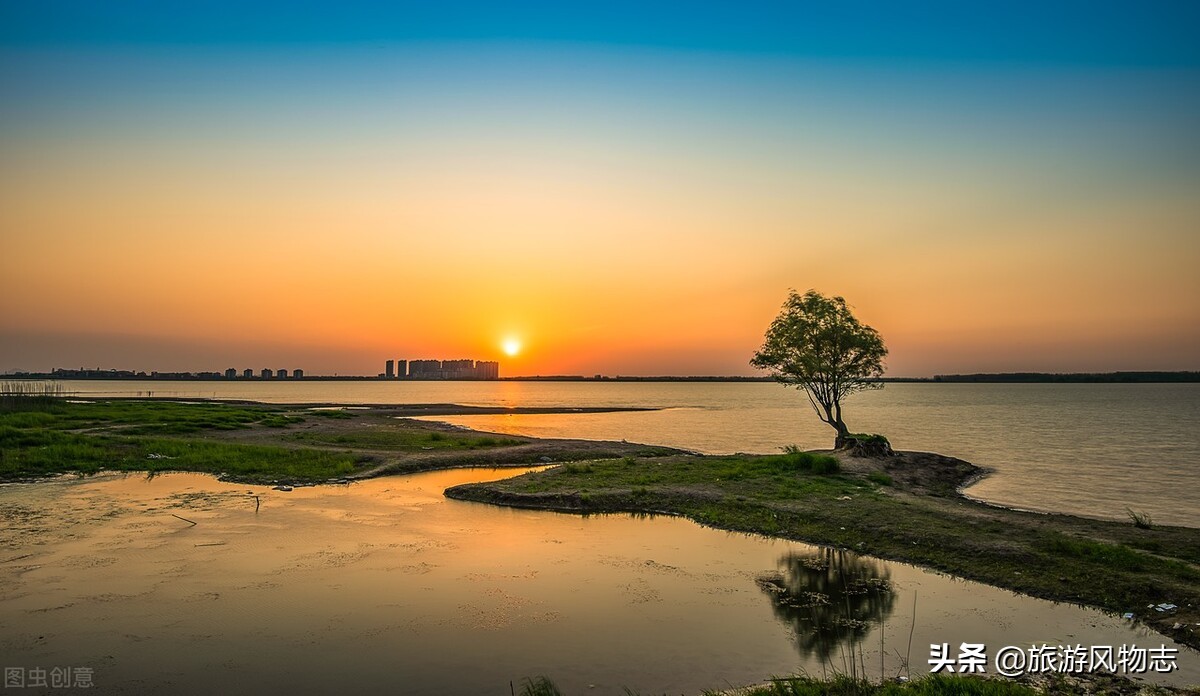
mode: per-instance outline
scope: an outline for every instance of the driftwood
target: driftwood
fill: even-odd
[[[193,526],[197,526],[197,522],[191,520],[172,513],[172,516],[177,518],[183,521],[187,522]]]

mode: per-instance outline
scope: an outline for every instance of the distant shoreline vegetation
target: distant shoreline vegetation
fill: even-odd
[[[1035,372],[952,374],[929,377],[883,377],[873,381],[886,383],[1200,383],[1200,371],[1122,371],[1103,373],[1049,373]],[[1,376],[16,379],[49,379],[131,381],[282,381],[257,377],[232,379],[215,372],[175,373],[153,375],[121,370],[97,370],[84,371],[70,370],[57,370],[50,372],[32,372],[12,371]],[[506,377],[489,381],[611,382],[774,382],[774,378],[763,376],[677,376],[535,375]],[[330,375],[304,375],[288,378],[283,381],[398,381],[381,376]],[[404,381],[480,381],[468,380],[410,378]]]

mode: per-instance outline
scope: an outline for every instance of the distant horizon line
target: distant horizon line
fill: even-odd
[[[109,369],[79,370],[56,368],[48,373],[16,370],[0,373],[1,378],[121,381],[213,381],[230,382],[271,381],[383,381],[388,382],[411,381],[497,381],[678,382],[776,382],[772,376],[720,375],[653,375],[649,376],[627,375],[525,375],[498,377],[485,379],[457,378],[388,377],[384,375],[315,375],[299,370],[301,376],[291,377],[240,376],[229,377],[219,372],[151,372]],[[1122,370],[1103,372],[992,372],[937,374],[925,377],[911,376],[886,376],[869,380],[881,383],[968,383],[975,382],[1012,383],[1093,382],[1097,383],[1200,382],[1200,370]],[[85,374],[59,374],[60,372]]]

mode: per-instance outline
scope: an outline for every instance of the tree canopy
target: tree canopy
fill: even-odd
[[[877,379],[882,376],[887,349],[879,332],[855,318],[843,297],[827,297],[812,289],[801,295],[792,289],[780,313],[766,332],[763,344],[750,361],[753,366],[769,370],[777,381],[804,390],[819,418],[837,431],[837,446],[842,446],[849,431],[842,417],[841,399],[855,392],[884,386]]]

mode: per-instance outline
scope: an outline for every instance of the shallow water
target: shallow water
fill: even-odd
[[[1200,384],[931,384],[897,383],[850,398],[845,413],[852,430],[886,433],[897,448],[928,451],[959,457],[997,472],[969,489],[972,496],[1007,506],[1125,520],[1129,507],[1165,524],[1200,527]],[[622,440],[668,445],[707,453],[774,452],[791,443],[806,449],[831,447],[833,431],[818,421],[801,393],[769,383],[493,382],[207,382],[63,381],[66,389],[86,395],[141,395],[248,399],[280,403],[453,403],[490,406],[629,406],[667,409],[644,413],[446,417],[437,419],[508,434]]]
[[[508,694],[509,681],[546,673],[569,693],[621,693],[624,685],[644,692],[697,693],[703,689],[756,682],[770,675],[864,665],[869,675],[897,674],[910,645],[915,674],[925,670],[929,643],[983,642],[992,649],[1011,644],[1175,645],[1162,637],[1100,612],[1052,603],[894,563],[825,552],[806,545],[706,529],[682,519],[559,515],[446,500],[441,491],[458,483],[512,476],[513,470],[456,470],[281,492],[262,487],[228,484],[201,475],[111,476],[0,487],[0,626],[0,663],[8,667],[87,666],[95,669],[94,681],[102,693],[324,693],[349,689],[365,692]],[[1200,683],[1200,654],[1184,648],[1168,683]],[[833,598],[829,606],[802,602],[814,590]]]

